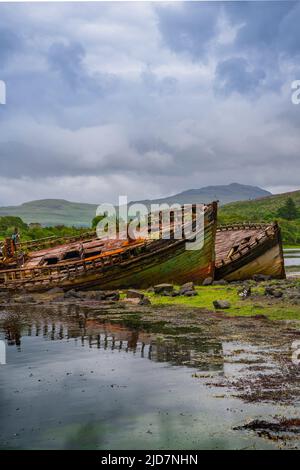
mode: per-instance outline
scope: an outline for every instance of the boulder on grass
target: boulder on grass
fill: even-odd
[[[143,293],[136,290],[128,290],[127,293],[127,298],[133,298],[144,299],[144,297],[145,297]]]
[[[186,283],[181,286],[179,291],[180,295],[185,295],[186,292],[189,292],[194,290],[194,284],[193,282],[189,282],[187,283]]]
[[[193,290],[194,290],[194,283],[192,282],[188,282],[184,284],[181,287],[181,289],[185,289],[190,291]]]
[[[267,286],[265,288],[264,294],[267,295],[273,296],[273,294],[275,290],[273,287]]]
[[[162,296],[171,297],[173,296],[173,292],[165,291],[163,291],[160,295]]]
[[[265,295],[273,296],[273,297],[277,298],[281,298],[283,296],[283,292],[272,287],[267,286],[265,289]]]
[[[274,294],[272,295],[276,298],[280,298],[283,297],[283,292],[279,290],[275,290]]]
[[[176,297],[180,295],[179,291],[175,291],[173,292],[172,292],[171,296],[174,297]]]
[[[231,306],[230,302],[223,300],[215,300],[214,302],[213,300],[213,304],[215,308],[216,309],[229,309]]]
[[[204,286],[208,286],[212,285],[213,281],[213,278],[212,277],[208,277],[206,278],[205,278],[202,284]]]
[[[164,283],[162,284],[156,285],[154,286],[154,290],[155,294],[160,294],[164,292],[173,292],[174,286],[172,284],[168,284]]]
[[[198,292],[194,290],[190,290],[192,291],[186,291],[184,294],[184,296],[189,297],[197,296],[198,294]]]
[[[228,281],[224,280],[226,279],[221,279],[219,280],[213,281],[212,284],[214,286],[224,286],[228,284]]]

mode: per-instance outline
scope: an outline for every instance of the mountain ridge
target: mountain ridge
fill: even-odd
[[[50,198],[44,199],[29,201],[23,203],[17,206],[0,207],[0,216],[20,216],[25,223],[39,223],[43,225],[59,225],[90,226],[92,220],[95,216],[98,205],[94,204],[76,202],[72,202],[64,199],[54,199]],[[270,196],[269,192],[256,186],[244,185],[237,183],[232,183],[228,185],[223,185],[209,186],[197,189],[189,189],[173,195],[164,198],[133,201],[129,203],[131,205],[136,202],[143,203],[148,206],[152,203],[172,203],[176,202],[180,204],[195,203],[207,203],[215,200],[219,200],[221,205],[230,202],[253,199]]]
[[[141,203],[147,205],[155,203],[174,203],[176,202],[180,204],[197,203],[208,203],[214,200],[218,200],[221,205],[241,200],[256,199],[260,197],[266,197],[272,194],[268,191],[256,186],[244,185],[237,183],[231,183],[227,185],[212,185],[196,189],[189,189],[173,195],[161,198],[153,199],[148,199],[136,201],[131,201],[130,204]]]

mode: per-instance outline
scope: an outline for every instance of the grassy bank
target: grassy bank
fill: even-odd
[[[193,297],[177,296],[179,297],[170,297],[158,295],[151,293],[146,293],[154,306],[172,305],[205,309],[210,311],[214,310],[213,303],[214,300],[225,300],[230,302],[231,308],[224,310],[229,316],[243,316],[247,317],[257,315],[264,315],[272,320],[300,320],[300,305],[296,305],[288,302],[284,299],[274,299],[264,295],[264,284],[257,287],[252,288],[252,296],[242,301],[238,295],[236,286],[202,286],[196,288],[198,295]]]

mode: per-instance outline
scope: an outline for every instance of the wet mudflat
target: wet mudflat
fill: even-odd
[[[0,339],[6,340],[7,364],[0,367],[0,449],[11,449],[237,449],[300,448],[300,415],[299,411],[300,367],[292,363],[292,343],[300,338],[300,327],[298,322],[275,322],[262,317],[228,318],[225,314],[175,306],[149,308],[110,302],[101,305],[83,302],[79,305],[20,305],[2,307],[0,311]]]

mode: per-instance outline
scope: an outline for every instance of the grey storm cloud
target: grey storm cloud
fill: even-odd
[[[274,47],[273,51],[269,49],[269,53],[281,51],[292,55],[300,52],[300,46],[299,42],[300,36],[298,25],[300,4],[296,1],[271,1],[253,2],[243,2],[243,6],[230,2],[225,7],[228,15],[232,22],[237,23],[241,25],[238,32],[235,43],[236,47],[243,49],[253,48],[259,51],[258,49]]]
[[[67,80],[71,87],[75,87],[80,86],[82,79],[82,75],[84,78],[84,69],[82,63],[83,59],[85,55],[85,51],[81,44],[77,43],[73,43],[66,45],[62,43],[55,43],[51,45],[48,54],[48,60],[51,67],[56,70]]]
[[[218,16],[220,12],[221,4],[219,3],[214,4],[208,3],[204,3],[200,5],[196,2],[190,2],[183,4],[181,8],[177,8],[169,9],[164,7],[158,6],[159,27],[163,37],[170,48],[176,52],[182,52],[189,53],[196,58],[202,57],[205,53],[209,41],[216,35]]]
[[[222,91],[227,94],[234,92],[238,92],[242,94],[246,94],[255,92],[262,82],[266,75],[263,69],[257,68],[251,69],[251,65],[242,57],[237,57],[235,58],[231,58],[218,63],[216,70],[216,80],[218,83],[217,90]]]
[[[4,64],[6,60],[8,60],[20,46],[20,42],[19,38],[14,32],[9,30],[8,28],[2,27],[0,25],[0,36],[1,40],[0,45],[0,64]]]
[[[95,202],[116,198],[120,192],[133,199],[165,195],[192,187],[236,181],[263,186],[273,190],[284,187],[294,189],[298,184],[300,139],[298,130],[300,110],[291,103],[290,82],[300,78],[299,61],[300,34],[297,27],[300,5],[296,2],[240,2],[108,3],[0,4],[0,79],[7,83],[7,105],[0,107],[0,205],[22,202],[28,198],[59,197]]]
[[[284,51],[291,54],[299,53],[300,49],[299,38],[300,38],[299,21],[300,4],[296,1],[268,1],[252,2],[254,1],[206,3],[200,5],[196,2],[187,2],[180,8],[170,10],[158,5],[159,17],[159,27],[165,41],[174,51],[190,53],[198,59],[206,55],[209,50],[209,42],[215,38],[218,28],[218,22],[222,13],[228,18],[232,26],[238,26],[238,31],[234,43],[234,50],[247,50],[252,47],[259,52],[258,48],[274,46],[277,51]]]

